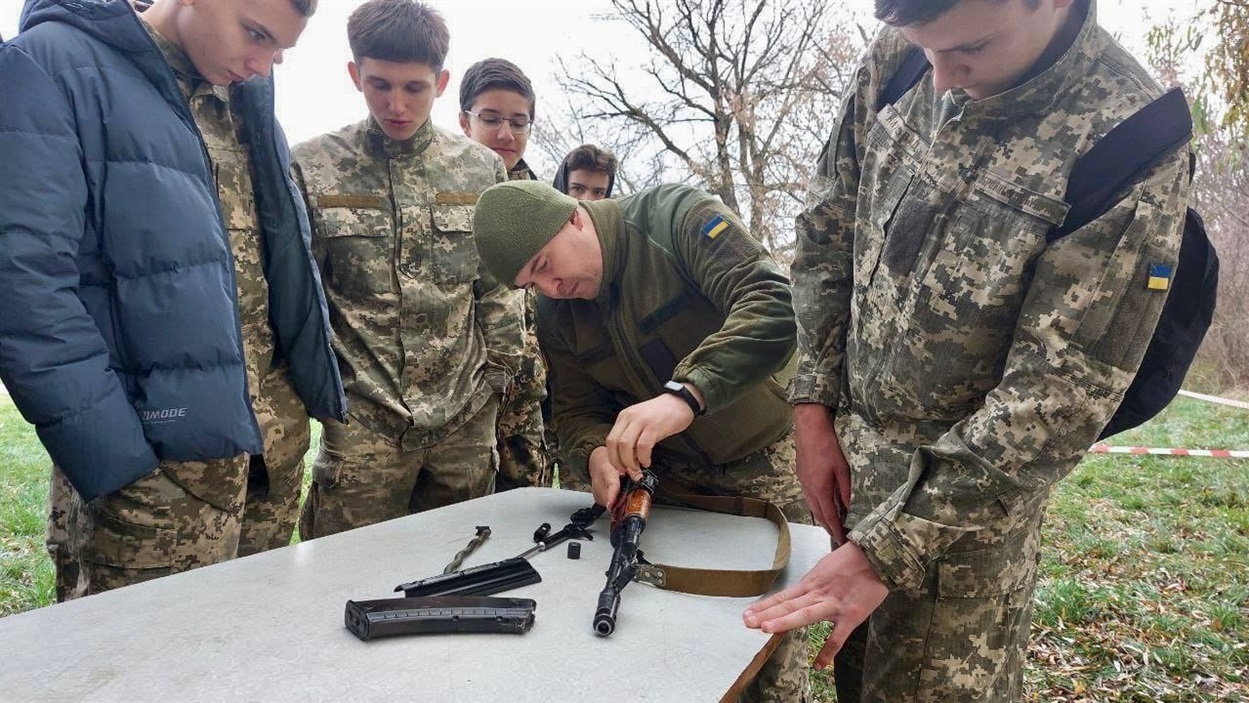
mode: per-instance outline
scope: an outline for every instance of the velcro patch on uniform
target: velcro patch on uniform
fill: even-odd
[[[729,227],[729,222],[719,215],[715,215],[703,228],[701,234],[709,239],[713,240]]]
[[[1153,263],[1150,266],[1147,288],[1151,290],[1169,290],[1173,270],[1171,266],[1164,264]]]
[[[383,196],[363,194],[325,194],[316,196],[316,206],[320,208],[337,208],[335,207],[374,209],[390,209],[388,199]]]
[[[437,204],[450,205],[475,205],[479,198],[480,193],[468,192],[441,192],[435,194],[435,201]]]

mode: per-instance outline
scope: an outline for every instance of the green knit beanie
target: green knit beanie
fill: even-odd
[[[529,260],[559,232],[577,206],[577,201],[542,182],[525,180],[500,183],[485,190],[481,195],[476,206],[473,225],[474,237],[479,254],[487,269],[501,283],[513,289],[516,277]]]

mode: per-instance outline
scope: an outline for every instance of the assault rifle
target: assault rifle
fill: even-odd
[[[593,625],[596,635],[603,637],[611,635],[615,628],[621,593],[636,574],[640,564],[645,563],[642,553],[639,549],[640,538],[646,526],[658,481],[657,477],[650,471],[646,469],[641,480],[636,482],[626,477],[618,511],[613,511],[611,539],[614,549],[612,558],[606,574],[606,584],[599,596]]]

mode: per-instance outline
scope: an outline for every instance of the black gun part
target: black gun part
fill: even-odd
[[[344,616],[345,627],[360,639],[366,641],[383,637],[408,634],[488,633],[523,634],[532,628],[535,618],[536,601],[530,599],[474,597],[424,597],[420,598],[400,598],[359,601],[347,601]]]
[[[527,560],[521,557],[513,557],[508,559],[398,585],[394,590],[404,592],[407,597],[441,596],[485,596],[531,584],[541,582],[541,576]]]
[[[598,599],[593,625],[596,635],[606,637],[614,633],[622,591],[634,577],[642,560],[642,555],[639,549],[641,535],[646,527],[658,480],[652,471],[646,470],[641,481],[626,480],[618,519],[613,521],[611,540],[614,547],[613,555],[606,574],[607,582]]]

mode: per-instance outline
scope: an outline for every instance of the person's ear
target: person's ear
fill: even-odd
[[[363,92],[362,84],[358,66],[354,61],[349,61],[347,65],[348,71],[352,81],[358,91]]]

